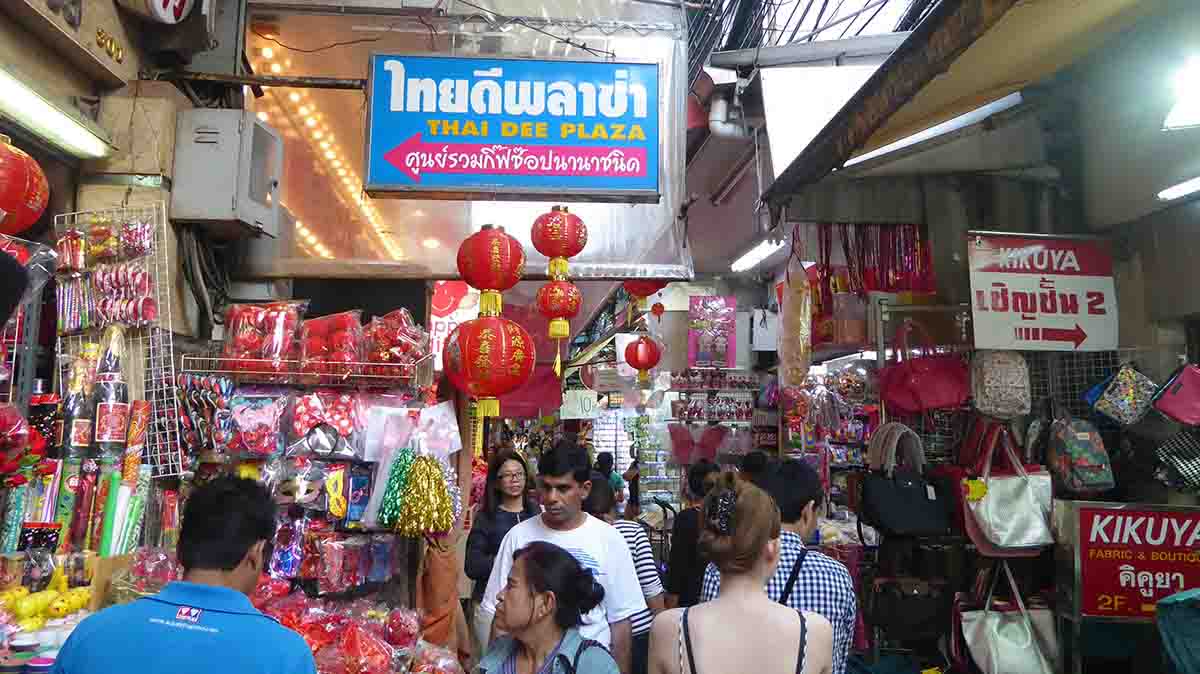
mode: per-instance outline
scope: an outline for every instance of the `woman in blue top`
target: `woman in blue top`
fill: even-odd
[[[603,600],[604,590],[570,553],[550,543],[534,542],[517,551],[505,588],[499,594],[495,619],[497,628],[507,634],[495,639],[479,664],[478,671],[484,674],[619,674],[618,666],[607,650],[599,643],[583,639],[577,631],[583,617]]]

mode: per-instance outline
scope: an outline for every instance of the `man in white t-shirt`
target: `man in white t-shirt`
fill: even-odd
[[[631,617],[645,610],[646,606],[630,551],[621,534],[610,525],[583,512],[582,505],[590,490],[591,466],[586,452],[569,442],[563,442],[541,457],[538,463],[539,483],[544,511],[541,516],[526,520],[513,527],[505,537],[497,554],[480,608],[494,615],[498,596],[507,581],[515,552],[532,542],[542,541],[554,544],[568,551],[586,568],[590,569],[606,594],[600,605],[585,617],[580,629],[583,637],[595,640],[610,648],[623,673],[630,673]]]

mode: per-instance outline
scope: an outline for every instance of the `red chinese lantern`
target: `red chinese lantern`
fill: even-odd
[[[657,342],[647,335],[640,335],[638,339],[628,344],[625,350],[625,358],[627,363],[638,371],[639,384],[644,388],[648,387],[650,380],[649,375],[651,370],[658,364],[661,357],[661,350]]]
[[[565,339],[570,335],[569,319],[576,317],[580,309],[582,301],[582,296],[579,288],[569,281],[563,280],[555,280],[547,283],[538,290],[536,297],[537,306],[543,315],[550,319],[549,330],[549,336],[553,339]]]
[[[630,304],[627,314],[627,323],[632,322],[632,314],[635,307],[640,312],[645,310],[645,299],[665,288],[668,282],[664,281],[646,280],[626,280],[622,284],[626,292],[633,298]]]
[[[550,260],[548,272],[551,278],[562,279],[568,275],[568,259],[579,254],[586,246],[588,235],[587,227],[577,215],[570,213],[566,206],[553,206],[551,211],[540,216],[535,220],[531,233],[532,242],[536,250]]]
[[[569,319],[578,316],[582,301],[582,295],[578,287],[566,280],[553,280],[540,287],[536,296],[536,303],[540,312],[549,319],[548,336],[560,342],[570,335]],[[557,348],[554,369],[555,373],[561,376],[561,351]]]
[[[464,240],[458,249],[457,264],[460,274],[468,284],[482,291],[480,299],[480,316],[498,316],[502,309],[501,292],[514,286],[524,274],[525,258],[523,249],[516,239],[504,232],[503,228],[485,224],[481,230]]]
[[[476,399],[478,415],[482,417],[494,417],[500,414],[499,397],[518,389],[527,382],[535,367],[536,355],[532,337],[524,328],[510,320],[493,316],[482,316],[458,326],[447,338],[443,352],[443,368],[452,385]]]
[[[30,155],[12,145],[9,136],[0,135],[0,219],[0,234],[17,234],[27,229],[37,221],[44,211],[48,203],[49,189],[46,177],[40,166]]]

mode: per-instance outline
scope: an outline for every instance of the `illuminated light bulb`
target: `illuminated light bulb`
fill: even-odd
[[[323,137],[324,133],[318,130],[314,131],[312,135],[314,139],[320,140]]]
[[[307,117],[309,118],[306,118],[305,123],[308,127],[315,127],[317,123],[315,119],[311,117]]]
[[[425,212],[421,209],[417,209],[412,212],[412,216],[415,217],[423,217],[425,216]]]
[[[297,111],[299,115],[306,116],[311,112],[307,106],[300,106]]]
[[[275,74],[279,74],[282,70],[282,66],[277,63],[272,63],[270,67],[271,72]]]
[[[326,158],[331,160],[335,159],[336,155],[336,153],[331,150],[325,152],[325,156]]]
[[[313,244],[317,242],[316,236],[310,233],[305,235],[305,239],[309,244]]]
[[[325,141],[324,141],[320,143],[320,145],[321,149],[326,150],[328,150],[330,146],[329,142]]]
[[[347,173],[346,169],[342,168],[339,168],[337,172],[339,176],[344,177],[345,177]]]
[[[286,67],[290,68],[292,66],[292,62],[290,59],[286,59],[284,63]]]
[[[339,170],[342,166],[342,162],[339,160],[335,160],[332,164],[334,168],[339,168]]]
[[[272,48],[268,47],[264,47],[261,51],[262,57],[269,59],[273,58],[274,52]]]
[[[258,119],[264,122],[268,121],[269,117],[266,111],[261,111],[257,113]]]
[[[440,245],[440,241],[436,239],[432,238],[427,238],[422,241],[423,246],[428,249],[437,249]]]
[[[289,100],[294,103],[300,102],[300,97],[299,93],[295,92],[291,92],[289,95]]]

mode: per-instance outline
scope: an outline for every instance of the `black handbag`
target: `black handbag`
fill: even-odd
[[[860,518],[887,536],[937,536],[950,534],[949,502],[924,476],[925,459],[921,439],[910,428],[898,423],[887,423],[875,431],[868,450],[868,466],[870,470],[863,482]],[[902,453],[907,464],[897,468],[897,455]]]
[[[881,630],[888,640],[914,640],[935,639],[946,633],[946,626],[950,622],[951,596],[943,581],[931,581],[914,578],[901,577],[897,578],[876,578],[866,597],[865,620],[872,628]]]

